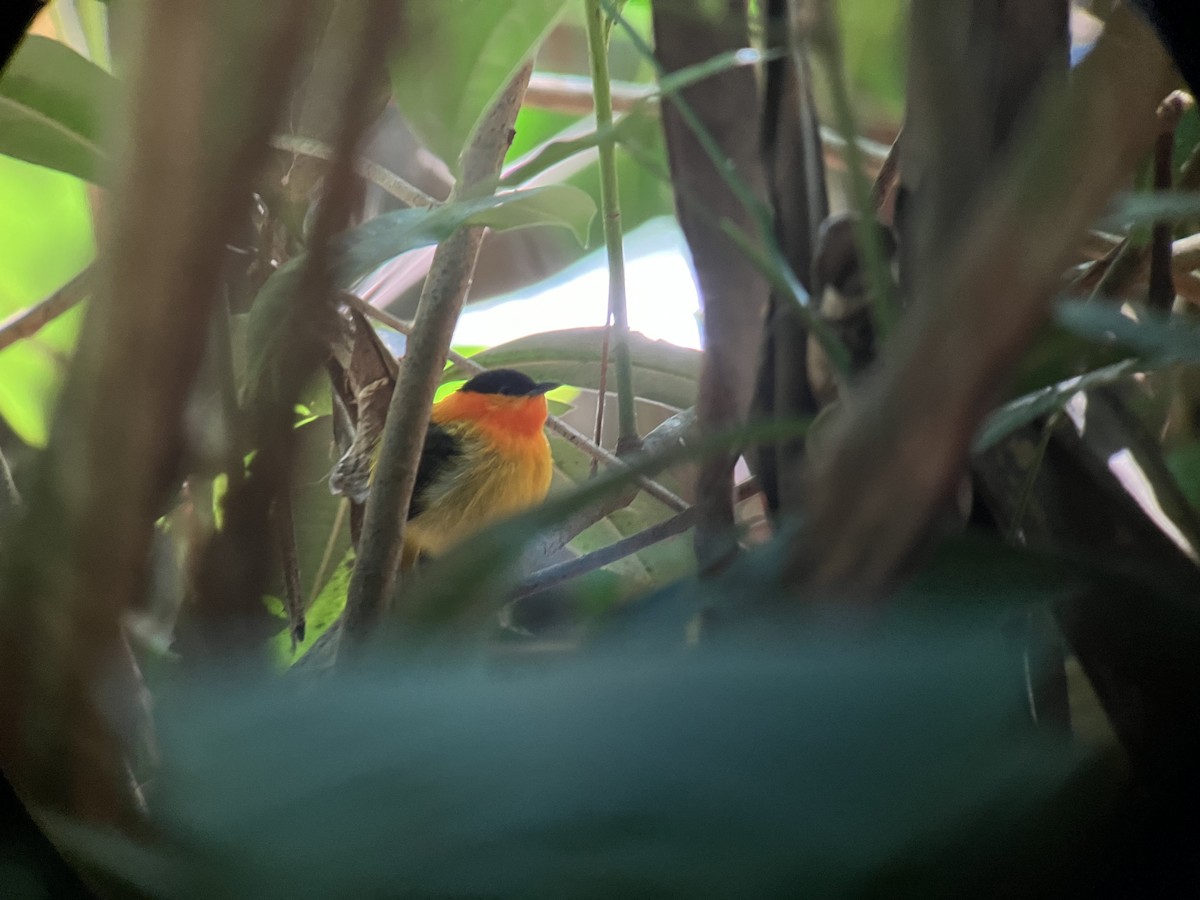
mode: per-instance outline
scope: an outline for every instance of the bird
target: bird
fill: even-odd
[[[553,468],[551,449],[543,429],[549,415],[545,394],[561,385],[553,382],[537,382],[518,370],[501,368],[480,373],[433,405],[408,513],[400,568],[409,569],[423,557],[435,557],[486,525],[541,502],[549,491]],[[334,493],[345,493],[358,503],[366,499],[366,490],[350,491],[347,484],[359,483],[365,488],[366,480],[347,477],[361,467],[361,456],[354,460],[348,452],[335,468],[329,482]],[[368,457],[372,475],[379,444],[377,437]]]

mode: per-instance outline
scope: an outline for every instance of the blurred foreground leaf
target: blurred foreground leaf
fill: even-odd
[[[92,182],[102,182],[105,157],[103,146],[104,122],[116,97],[116,80],[107,72],[61,43],[38,35],[30,35],[25,40],[0,79],[0,153],[67,173]]]
[[[1150,191],[1125,194],[1117,198],[1111,205],[1107,214],[1096,226],[1102,230],[1121,229],[1137,225],[1145,225],[1161,222],[1194,219],[1200,216],[1200,197],[1193,193],[1178,191]]]
[[[1137,310],[1136,319],[1110,304],[1069,301],[1058,304],[1055,315],[1056,321],[1070,332],[1095,343],[1125,350],[1139,359],[1139,372],[1175,364],[1200,362],[1200,328],[1185,317],[1164,315],[1143,310]]]
[[[1006,641],[979,620],[864,634],[832,625],[803,632],[793,641],[733,641],[667,657],[611,654],[496,672],[493,666],[399,650],[406,664],[384,663],[312,682],[244,682],[218,671],[166,698],[160,716],[164,763],[154,804],[164,841],[157,853],[117,852],[107,836],[69,828],[56,835],[77,853],[97,853],[131,883],[162,897],[346,898],[372,896],[724,896],[979,895],[1047,884],[1046,875],[1071,872],[1091,848],[1080,836],[1105,811],[1113,781],[1088,763],[1082,749],[1021,724],[1022,691]]]

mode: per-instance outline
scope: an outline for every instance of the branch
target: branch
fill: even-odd
[[[1122,297],[1145,271],[1151,254],[1152,240],[1146,240],[1144,230],[1139,228],[1127,235],[1102,258],[1098,260],[1072,283],[1071,291],[1077,293],[1089,290],[1093,298]],[[1160,104],[1156,113],[1159,129],[1156,145],[1156,155],[1161,156],[1161,148],[1166,144],[1165,164],[1160,160],[1156,167],[1169,181],[1175,128],[1192,98],[1181,92],[1174,92]],[[1180,191],[1194,192],[1200,189],[1200,167],[1191,164],[1190,158],[1182,168],[1176,187]],[[1160,244],[1170,245],[1170,226],[1166,227],[1165,234],[1159,226]],[[1169,299],[1165,305],[1169,309]]]
[[[998,186],[960,231],[964,236],[920,276],[927,289],[902,322],[884,356],[879,376],[865,386],[819,469],[810,472],[810,502],[806,522],[791,547],[790,574],[796,583],[860,601],[878,600],[901,575],[933,527],[936,516],[964,473],[970,444],[1001,383],[1047,315],[1059,278],[1090,224],[1152,144],[1156,134],[1155,109],[1172,84],[1170,66],[1152,33],[1125,7],[1115,12],[1095,50],[1077,71],[1069,87],[1038,111],[1031,144],[1012,157]]]
[[[48,297],[31,307],[14,313],[0,323],[0,351],[19,340],[27,338],[35,334],[52,321],[78,304],[91,294],[94,280],[92,267],[89,266]]]
[[[609,272],[609,307],[617,381],[619,426],[618,451],[635,449],[640,442],[637,432],[636,413],[630,347],[622,232],[614,139],[610,137],[599,144],[600,195]],[[608,66],[608,32],[600,0],[586,0],[586,21],[597,128],[600,133],[612,129],[613,115]],[[597,400],[601,406],[605,403],[606,395],[602,392]],[[607,366],[606,356],[601,364]]]
[[[612,495],[597,504],[580,510],[559,524],[554,532],[544,536],[529,552],[526,561],[529,566],[536,566],[547,561],[571,540],[592,524],[629,505],[637,495],[636,487]],[[654,457],[664,454],[688,441],[696,432],[696,418],[693,410],[686,410],[668,419],[647,434],[640,449],[631,455],[630,462],[646,457]],[[686,511],[690,508],[684,503],[681,512]],[[618,467],[626,465],[624,461],[618,460]]]
[[[535,72],[531,78],[525,100],[527,106],[551,111],[583,116],[593,113],[595,107],[595,98],[593,92],[593,82],[587,77],[553,73]],[[610,81],[612,111],[626,114],[654,97],[653,89],[645,85]]]
[[[13,478],[11,468],[6,457],[0,447],[0,522],[3,522],[5,515],[19,508],[21,504],[21,496]]]
[[[766,178],[759,152],[757,129],[752,125],[758,106],[755,72],[736,67],[681,90],[662,114],[678,216],[692,253],[704,303],[705,353],[697,405],[701,434],[716,434],[739,425],[748,415],[753,388],[770,287],[722,226],[714,226],[691,199],[700,197],[723,224],[754,236],[749,251],[762,250],[772,239],[770,218],[765,206]],[[660,82],[666,74],[748,44],[745,2],[722,0],[708,16],[661,3],[652,8]],[[737,452],[715,454],[701,465],[695,486],[700,510],[694,541],[701,570],[719,568],[738,550],[734,534],[733,473]]]
[[[375,162],[360,157],[354,165],[359,174],[371,181],[388,193],[408,206],[430,208],[442,205],[440,201],[408,182],[400,176]],[[320,140],[289,134],[281,134],[271,138],[271,145],[277,149],[326,161],[332,160],[335,155],[334,149]]]
[[[402,551],[405,525],[433,401],[455,327],[469,288],[485,229],[480,226],[461,229],[439,245],[425,283],[400,376],[389,407],[374,484],[367,500],[358,559],[351,577],[345,612],[345,635],[358,644],[370,635],[387,610]],[[512,131],[532,69],[532,61],[522,67],[485,116],[462,158],[462,177],[455,191],[467,196],[493,191],[512,138]]]
[[[144,593],[154,526],[180,472],[186,441],[184,410],[202,360],[204,335],[216,304],[226,244],[251,194],[251,179],[267,155],[267,139],[283,102],[300,47],[308,4],[278,2],[256,4],[253,15],[237,4],[147,4],[138,7],[137,27],[130,40],[128,126],[122,137],[110,233],[96,289],[55,413],[48,445],[35,464],[23,515],[5,534],[6,555],[0,568],[0,598],[20,597],[21,603],[0,602],[0,761],[31,803],[110,825],[135,825],[139,815],[128,787],[122,750],[113,731],[111,701],[119,706],[135,699],[119,691],[107,696],[99,687],[123,667],[120,621]],[[218,47],[232,61],[214,76],[211,61]]]
[[[524,581],[510,596],[510,600],[518,600],[603,567],[691,529],[695,523],[697,509],[693,507],[637,533],[587,554],[540,570]]]
[[[295,324],[283,345],[287,348],[269,388],[256,395],[250,412],[255,425],[252,445],[257,449],[246,479],[225,496],[225,525],[211,540],[196,580],[197,601],[191,604],[201,642],[234,643],[235,649],[249,649],[259,640],[253,617],[262,615],[261,594],[265,590],[273,526],[283,531],[275,536],[280,543],[294,537],[287,510],[295,450],[294,408],[301,392],[319,368],[328,351],[328,323],[335,318],[337,293],[333,272],[337,250],[335,238],[349,226],[361,197],[355,164],[366,135],[378,116],[370,101],[379,78],[378,60],[387,56],[397,20],[392,0],[375,0],[355,7],[347,26],[357,52],[341,81],[325,88],[339,91],[342,98],[334,142],[334,159],[325,181],[294,302],[297,312],[286,320]],[[303,629],[299,611],[300,585],[288,583],[286,592],[293,635]],[[285,584],[291,578],[285,553]],[[272,523],[271,507],[280,509]]]
[[[523,582],[512,594],[511,599],[517,600],[608,565],[688,530],[694,526],[697,508],[693,507],[641,531],[580,557],[547,567],[536,572]],[[747,499],[760,489],[754,478],[737,486],[736,502]]]

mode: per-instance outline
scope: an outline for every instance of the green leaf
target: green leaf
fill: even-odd
[[[603,328],[581,328],[530,335],[481,352],[474,357],[475,361],[490,368],[507,367],[518,368],[537,380],[552,380],[582,388],[598,390]],[[660,341],[653,341],[635,332],[629,336],[634,370],[634,389],[638,397],[660,403],[676,409],[684,409],[694,404],[702,357],[701,352]],[[466,377],[458,367],[452,367],[445,374],[446,379]]]
[[[922,897],[975,896],[1002,873],[1004,888],[1017,896],[1070,896],[1069,875],[1103,863],[1093,856],[1110,841],[1080,841],[1113,823],[1117,775],[1064,735],[1020,723],[1025,701],[1010,642],[990,621],[890,629],[812,627],[785,641],[765,631],[753,645],[720,644],[660,655],[608,652],[556,662],[507,666],[394,650],[389,658],[296,686],[287,679],[249,681],[215,670],[159,703],[161,767],[156,776],[154,850],[133,853],[110,835],[51,819],[56,844],[160,898],[454,897],[691,896]]]
[[[453,169],[480,120],[525,60],[531,57],[566,5],[566,0],[418,0],[407,5],[406,33],[413,38],[405,42],[402,54],[392,65],[393,94],[409,125],[427,147]]]
[[[334,573],[337,562],[344,556],[350,546],[348,515],[340,512],[344,499],[332,494],[328,485],[328,476],[336,460],[333,444],[332,417],[326,413],[296,428],[296,445],[295,481],[292,493],[293,528],[301,590],[305,602],[317,596]],[[282,573],[277,566],[266,592],[275,596],[283,596]],[[330,559],[322,574],[322,564],[328,550]]]
[[[293,651],[291,633],[286,627],[272,639],[272,652],[276,661],[283,667],[291,666],[307,653],[315,643],[340,617],[345,606],[355,555],[353,549],[347,549],[342,557],[334,557],[330,576],[313,602],[306,612],[306,625],[305,638]],[[282,615],[282,604],[278,614]]]
[[[470,224],[483,224],[496,231],[512,230],[540,225],[554,225],[569,229],[581,246],[587,247],[590,226],[596,212],[595,203],[587,193],[577,188],[561,184],[541,187],[522,192],[523,196],[497,205],[471,217]],[[498,199],[511,198],[513,194],[500,194]]]
[[[1055,410],[1059,409],[1078,393],[1111,384],[1124,378],[1137,368],[1133,360],[1125,360],[1022,396],[1005,404],[988,418],[976,439],[974,446],[975,452],[982,452],[994,446],[1000,441],[1018,429]]]
[[[1182,494],[1193,508],[1200,509],[1200,444],[1189,444],[1169,454],[1165,461]]]
[[[429,209],[418,208],[402,209],[374,219],[344,234],[337,242],[333,276],[337,287],[347,290],[384,263],[410,250],[438,243],[463,226],[474,225],[505,230],[548,224],[568,228],[583,242],[595,213],[595,203],[583,192],[567,185],[553,185],[470,200],[460,201]],[[251,309],[246,331],[248,386],[252,392],[270,388],[262,382],[269,374],[269,367],[281,342],[293,332],[288,318],[293,314],[293,301],[299,291],[306,258],[300,254],[276,271],[261,289]]]
[[[117,82],[109,73],[59,42],[32,34],[25,40],[0,79],[0,153],[77,176],[98,183],[103,180],[105,164],[103,141],[108,114],[116,95]]]
[[[1118,230],[1134,225],[1146,225],[1158,222],[1192,219],[1200,217],[1200,197],[1193,193],[1166,191],[1150,191],[1124,194],[1116,199],[1105,216],[1096,226],[1102,230]]]
[[[64,174],[6,157],[0,157],[0,247],[5,248],[0,257],[0,321],[42,300],[75,276],[95,255],[90,214],[83,182]],[[76,308],[48,325],[34,336],[0,350],[0,413],[25,442],[39,447],[46,442],[49,409],[59,385],[64,363],[74,346],[83,311]]]
[[[622,591],[626,596],[635,589],[662,585],[691,573],[694,569],[694,554],[691,547],[691,539],[685,533],[661,542],[605,567],[620,578]],[[674,515],[661,503],[640,491],[630,504],[589,527],[569,543],[568,547],[577,554],[583,555],[649,528]],[[553,490],[558,491],[560,485],[577,488],[591,480],[591,458],[559,436],[552,433],[549,437],[555,462],[556,478]]]
[[[1119,347],[1138,357],[1142,364],[1140,368],[1160,368],[1175,364],[1200,362],[1200,328],[1182,317],[1165,315],[1139,310],[1137,320],[1108,304],[1067,301],[1058,304],[1055,313],[1056,321],[1072,333],[1098,344]]]

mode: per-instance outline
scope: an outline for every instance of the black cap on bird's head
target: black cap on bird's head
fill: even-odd
[[[519,397],[524,396],[539,396],[560,386],[558,383],[550,382],[537,383],[523,373],[510,369],[496,369],[481,373],[468,381],[461,387],[459,391],[477,393]]]

